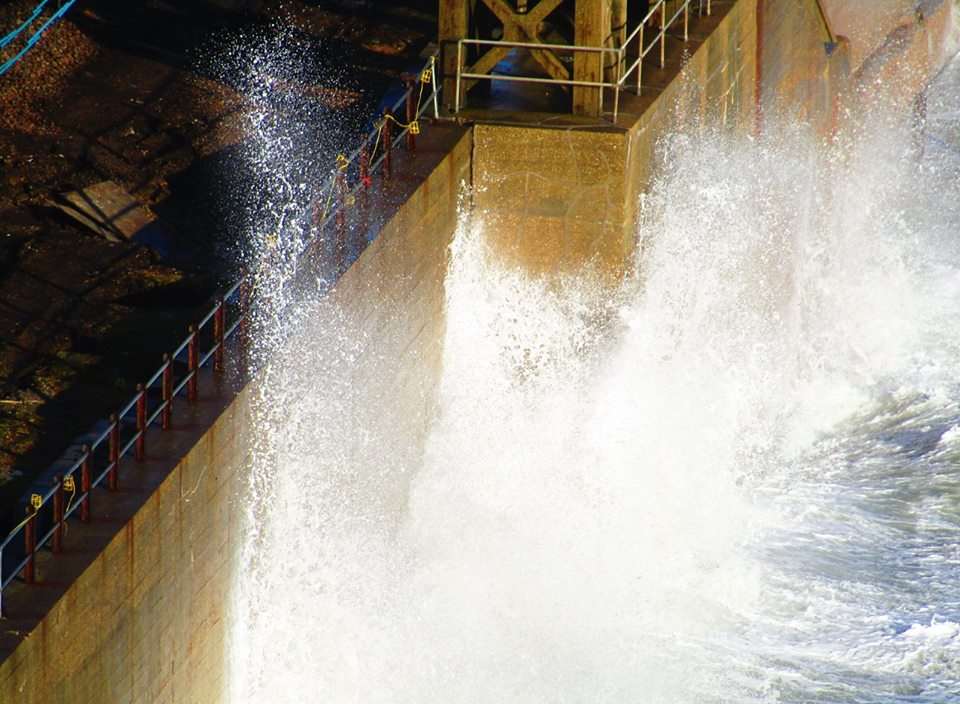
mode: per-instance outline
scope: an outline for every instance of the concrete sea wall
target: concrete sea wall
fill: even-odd
[[[240,539],[242,508],[238,502],[246,481],[253,399],[258,390],[256,378],[237,394],[233,401],[84,571],[69,586],[47,582],[41,565],[40,584],[19,590],[63,589],[63,595],[0,665],[0,701],[4,704],[110,704],[122,702],[211,704],[225,700],[229,597]],[[369,246],[330,295],[366,337],[378,343],[367,347],[368,354],[391,358],[395,386],[380,391],[392,400],[391,414],[410,420],[409,433],[423,437],[431,390],[437,389],[443,331],[443,287],[449,243],[456,226],[458,194],[470,177],[471,134],[467,129],[444,127],[432,156],[424,145],[417,157],[423,176]],[[68,542],[64,560],[83,547]]]
[[[474,205],[487,224],[487,234],[506,258],[538,273],[581,271],[586,262],[615,279],[627,269],[635,245],[639,195],[645,191],[657,170],[661,137],[680,126],[696,127],[699,122],[736,129],[763,130],[763,114],[786,113],[811,123],[823,135],[833,128],[838,97],[850,72],[844,42],[831,42],[831,34],[816,0],[742,0],[719,7],[720,21],[703,21],[710,33],[694,39],[677,77],[658,87],[653,97],[623,97],[622,114],[616,126],[569,125],[565,127],[498,124],[476,124],[474,163]]]
[[[472,127],[436,126],[423,136],[417,160],[406,183],[399,178],[381,205],[394,214],[329,296],[352,327],[365,337],[364,355],[350,371],[352,384],[364,385],[372,368],[385,384],[369,392],[409,438],[414,452],[426,435],[436,399],[444,332],[444,281],[462,185],[472,185],[472,205],[488,222],[488,234],[506,258],[535,272],[581,271],[588,262],[615,280],[627,269],[635,246],[638,198],[656,172],[659,139],[679,124],[694,124],[701,118],[741,130],[763,129],[763,116],[782,109],[800,115],[827,133],[836,117],[837,98],[849,71],[849,55],[841,40],[834,41],[815,0],[740,0],[727,5],[685,61],[680,77],[663,84],[657,94],[623,104],[624,115],[617,125],[569,126],[478,124]],[[252,401],[258,390],[256,379],[241,390],[172,471],[163,475],[130,520],[115,528],[102,550],[72,582],[43,581],[35,587],[20,585],[12,603],[27,603],[42,588],[59,594],[0,664],[0,702],[95,704],[119,702],[224,702],[228,641],[227,607],[241,534],[239,489],[246,481],[248,438],[258,430],[252,426]],[[68,553],[83,546],[68,541]]]
[[[239,395],[80,576],[70,586],[33,631],[0,666],[0,701],[28,704],[49,704],[55,702],[218,702],[225,670],[226,605],[238,537],[238,513],[232,503],[237,481],[241,483],[245,457],[245,438],[249,435],[248,388]]]

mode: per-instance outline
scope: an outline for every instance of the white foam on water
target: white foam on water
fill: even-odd
[[[328,300],[303,305],[296,320],[285,320],[267,370],[270,391],[258,402],[250,527],[232,608],[231,701],[434,702],[941,702],[960,697],[960,511],[957,443],[960,341],[960,170],[951,151],[934,149],[919,163],[911,157],[909,135],[892,119],[876,121],[832,151],[796,130],[756,139],[706,131],[678,133],[664,146],[662,175],[644,198],[637,286],[610,295],[583,278],[540,280],[503,263],[488,243],[483,215],[464,220],[455,238],[446,286],[446,329],[438,412],[420,419],[385,417],[397,364]],[[408,430],[418,424],[429,426],[424,454]]]

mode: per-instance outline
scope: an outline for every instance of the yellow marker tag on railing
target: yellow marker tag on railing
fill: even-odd
[[[69,492],[73,492],[76,490],[74,476],[70,475],[65,477],[63,482],[64,490]]]
[[[349,162],[346,156],[342,153],[337,155],[336,162],[337,167],[339,171],[344,171],[349,167]]]
[[[30,503],[32,507],[35,511],[40,509],[43,503],[42,495],[38,494],[32,494],[30,498]]]
[[[411,134],[416,135],[420,135],[420,127],[418,121],[412,121],[409,126],[409,130]]]
[[[432,68],[427,68],[422,71],[420,78],[421,83],[428,84],[432,82]]]

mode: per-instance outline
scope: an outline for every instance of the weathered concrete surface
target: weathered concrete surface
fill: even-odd
[[[827,30],[813,0],[717,0],[719,11],[689,56],[649,79],[661,89],[624,103],[624,117],[615,125],[526,126],[483,123],[472,129],[436,126],[432,149],[428,131],[411,171],[398,164],[395,172],[420,174],[416,179],[395,179],[374,205],[392,213],[375,242],[363,252],[330,296],[343,309],[352,327],[371,341],[354,371],[356,384],[365,383],[364,369],[388,369],[390,382],[370,393],[389,402],[388,411],[414,439],[425,436],[439,376],[444,323],[443,286],[461,184],[473,182],[473,205],[488,221],[488,232],[506,258],[536,271],[580,270],[591,261],[612,277],[621,275],[634,249],[637,200],[657,169],[656,144],[664,132],[707,115],[739,130],[763,128],[756,116],[781,109],[798,113],[826,130],[835,116],[837,86],[849,64],[842,47],[826,51]],[[102,552],[84,554],[83,530],[72,528],[65,556],[40,561],[41,586],[14,588],[8,600],[9,613],[22,612],[6,626],[30,635],[6,634],[18,644],[0,665],[0,701],[85,703],[118,702],[223,702],[227,628],[225,615],[239,534],[236,488],[242,484],[250,425],[250,400],[254,387],[248,385],[173,470],[146,462],[141,469],[156,488],[138,498],[128,519],[105,508],[109,520],[87,529],[88,536],[99,531]],[[671,81],[683,64],[684,79]]]
[[[861,106],[877,103],[901,110],[923,91],[951,57],[960,49],[960,3],[956,0],[924,0],[917,4],[916,11],[900,16],[875,47],[857,64],[848,95]]]
[[[445,332],[445,284],[451,244],[457,226],[461,195],[471,186],[472,130],[450,127],[437,127],[448,134],[436,146],[447,153],[423,184],[405,197],[401,207],[359,259],[345,273],[327,299],[337,309],[337,329],[350,332],[350,367],[342,371],[349,382],[353,422],[378,426],[377,456],[390,466],[414,468],[420,464],[431,421],[436,417]],[[375,495],[368,496],[368,504],[384,505],[383,515],[391,515],[390,507],[405,505],[410,472],[382,472]],[[406,167],[400,164],[395,171],[403,174]]]
[[[473,167],[475,190],[473,195],[475,207],[486,224],[488,235],[508,259],[515,259],[534,271],[569,270],[588,261],[597,261],[604,269],[619,272],[630,250],[630,240],[626,233],[627,200],[624,188],[629,143],[622,131],[579,131],[480,124],[474,128],[475,149]]]
[[[239,498],[245,485],[250,439],[253,435],[251,403],[257,392],[256,379],[235,396],[233,387],[212,389],[213,380],[202,380],[203,399],[193,410],[180,400],[173,432],[148,436],[148,460],[142,464],[124,463],[119,494],[96,492],[93,524],[71,524],[63,556],[40,555],[37,586],[17,585],[7,591],[0,681],[0,701],[22,704],[111,704],[118,702],[214,704],[226,700],[228,607],[242,531]],[[392,213],[375,241],[361,255],[330,295],[334,305],[342,305],[359,335],[367,339],[366,355],[392,359],[394,384],[377,391],[391,400],[390,412],[408,422],[410,435],[423,437],[431,390],[437,389],[443,334],[443,286],[450,240],[457,224],[458,193],[470,176],[471,137],[467,129],[439,125],[419,141],[416,160],[398,156],[395,172],[407,174],[388,183],[376,205]],[[193,439],[187,449],[180,446],[188,436]]]
[[[717,4],[716,17],[705,18],[685,48],[674,38],[672,62],[664,70],[648,71],[643,82],[652,84],[641,97],[625,96],[618,125],[523,126],[493,123],[475,125],[473,172],[475,209],[484,220],[488,237],[507,260],[539,273],[580,271],[589,262],[602,274],[616,281],[626,269],[634,251],[638,197],[657,168],[655,153],[658,140],[668,131],[712,113],[729,125],[753,128],[757,30],[754,0],[733,3]],[[693,48],[693,54],[684,61],[681,50]]]
[[[818,0],[804,0],[800,2],[788,2],[784,0],[758,0],[756,10],[759,35],[757,87],[758,129],[762,129],[765,116],[784,115],[809,122],[822,134],[829,134],[835,127],[839,97],[850,75],[849,47],[845,41],[832,34],[818,5]]]
[[[646,191],[661,165],[658,148],[664,136],[678,128],[697,129],[699,124],[720,125],[729,129],[753,131],[755,124],[758,66],[756,1],[741,0],[728,9],[697,51],[684,64],[682,78],[669,84],[637,119],[628,133],[630,148],[627,166],[625,236],[631,244],[630,255],[637,233],[639,195]]]
[[[939,54],[952,52],[950,44],[956,42],[949,37],[952,30],[941,24],[953,3],[955,15],[959,4],[954,0],[935,0],[918,3],[914,0],[820,0],[835,32],[849,39],[851,68],[854,72],[859,71],[875,52],[889,50],[898,46],[897,52],[910,51],[911,47],[917,52],[913,59],[919,58],[926,52],[927,60],[936,61]],[[924,16],[925,24],[918,21],[917,10]]]
[[[249,432],[245,391],[224,410],[224,403],[234,395],[231,383],[219,384],[208,373],[201,381],[204,397],[195,407],[182,402],[171,432],[151,436],[145,463],[123,462],[118,494],[96,491],[93,498],[94,521],[90,525],[71,524],[62,556],[40,555],[37,586],[18,585],[6,591],[5,641],[15,629],[27,635],[0,665],[0,701],[32,704],[87,702],[217,702],[224,675],[225,616],[238,532],[238,513],[232,499],[243,476],[245,439]],[[164,458],[190,439],[189,451],[173,469]],[[197,440],[195,430],[205,430]]]

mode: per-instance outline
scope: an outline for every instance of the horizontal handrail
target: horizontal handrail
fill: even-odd
[[[558,79],[538,77],[499,75],[494,80],[511,82],[542,83],[588,87],[615,87],[615,84],[611,84],[606,82],[588,81],[569,79]],[[491,79],[490,74],[461,73],[461,78]]]

